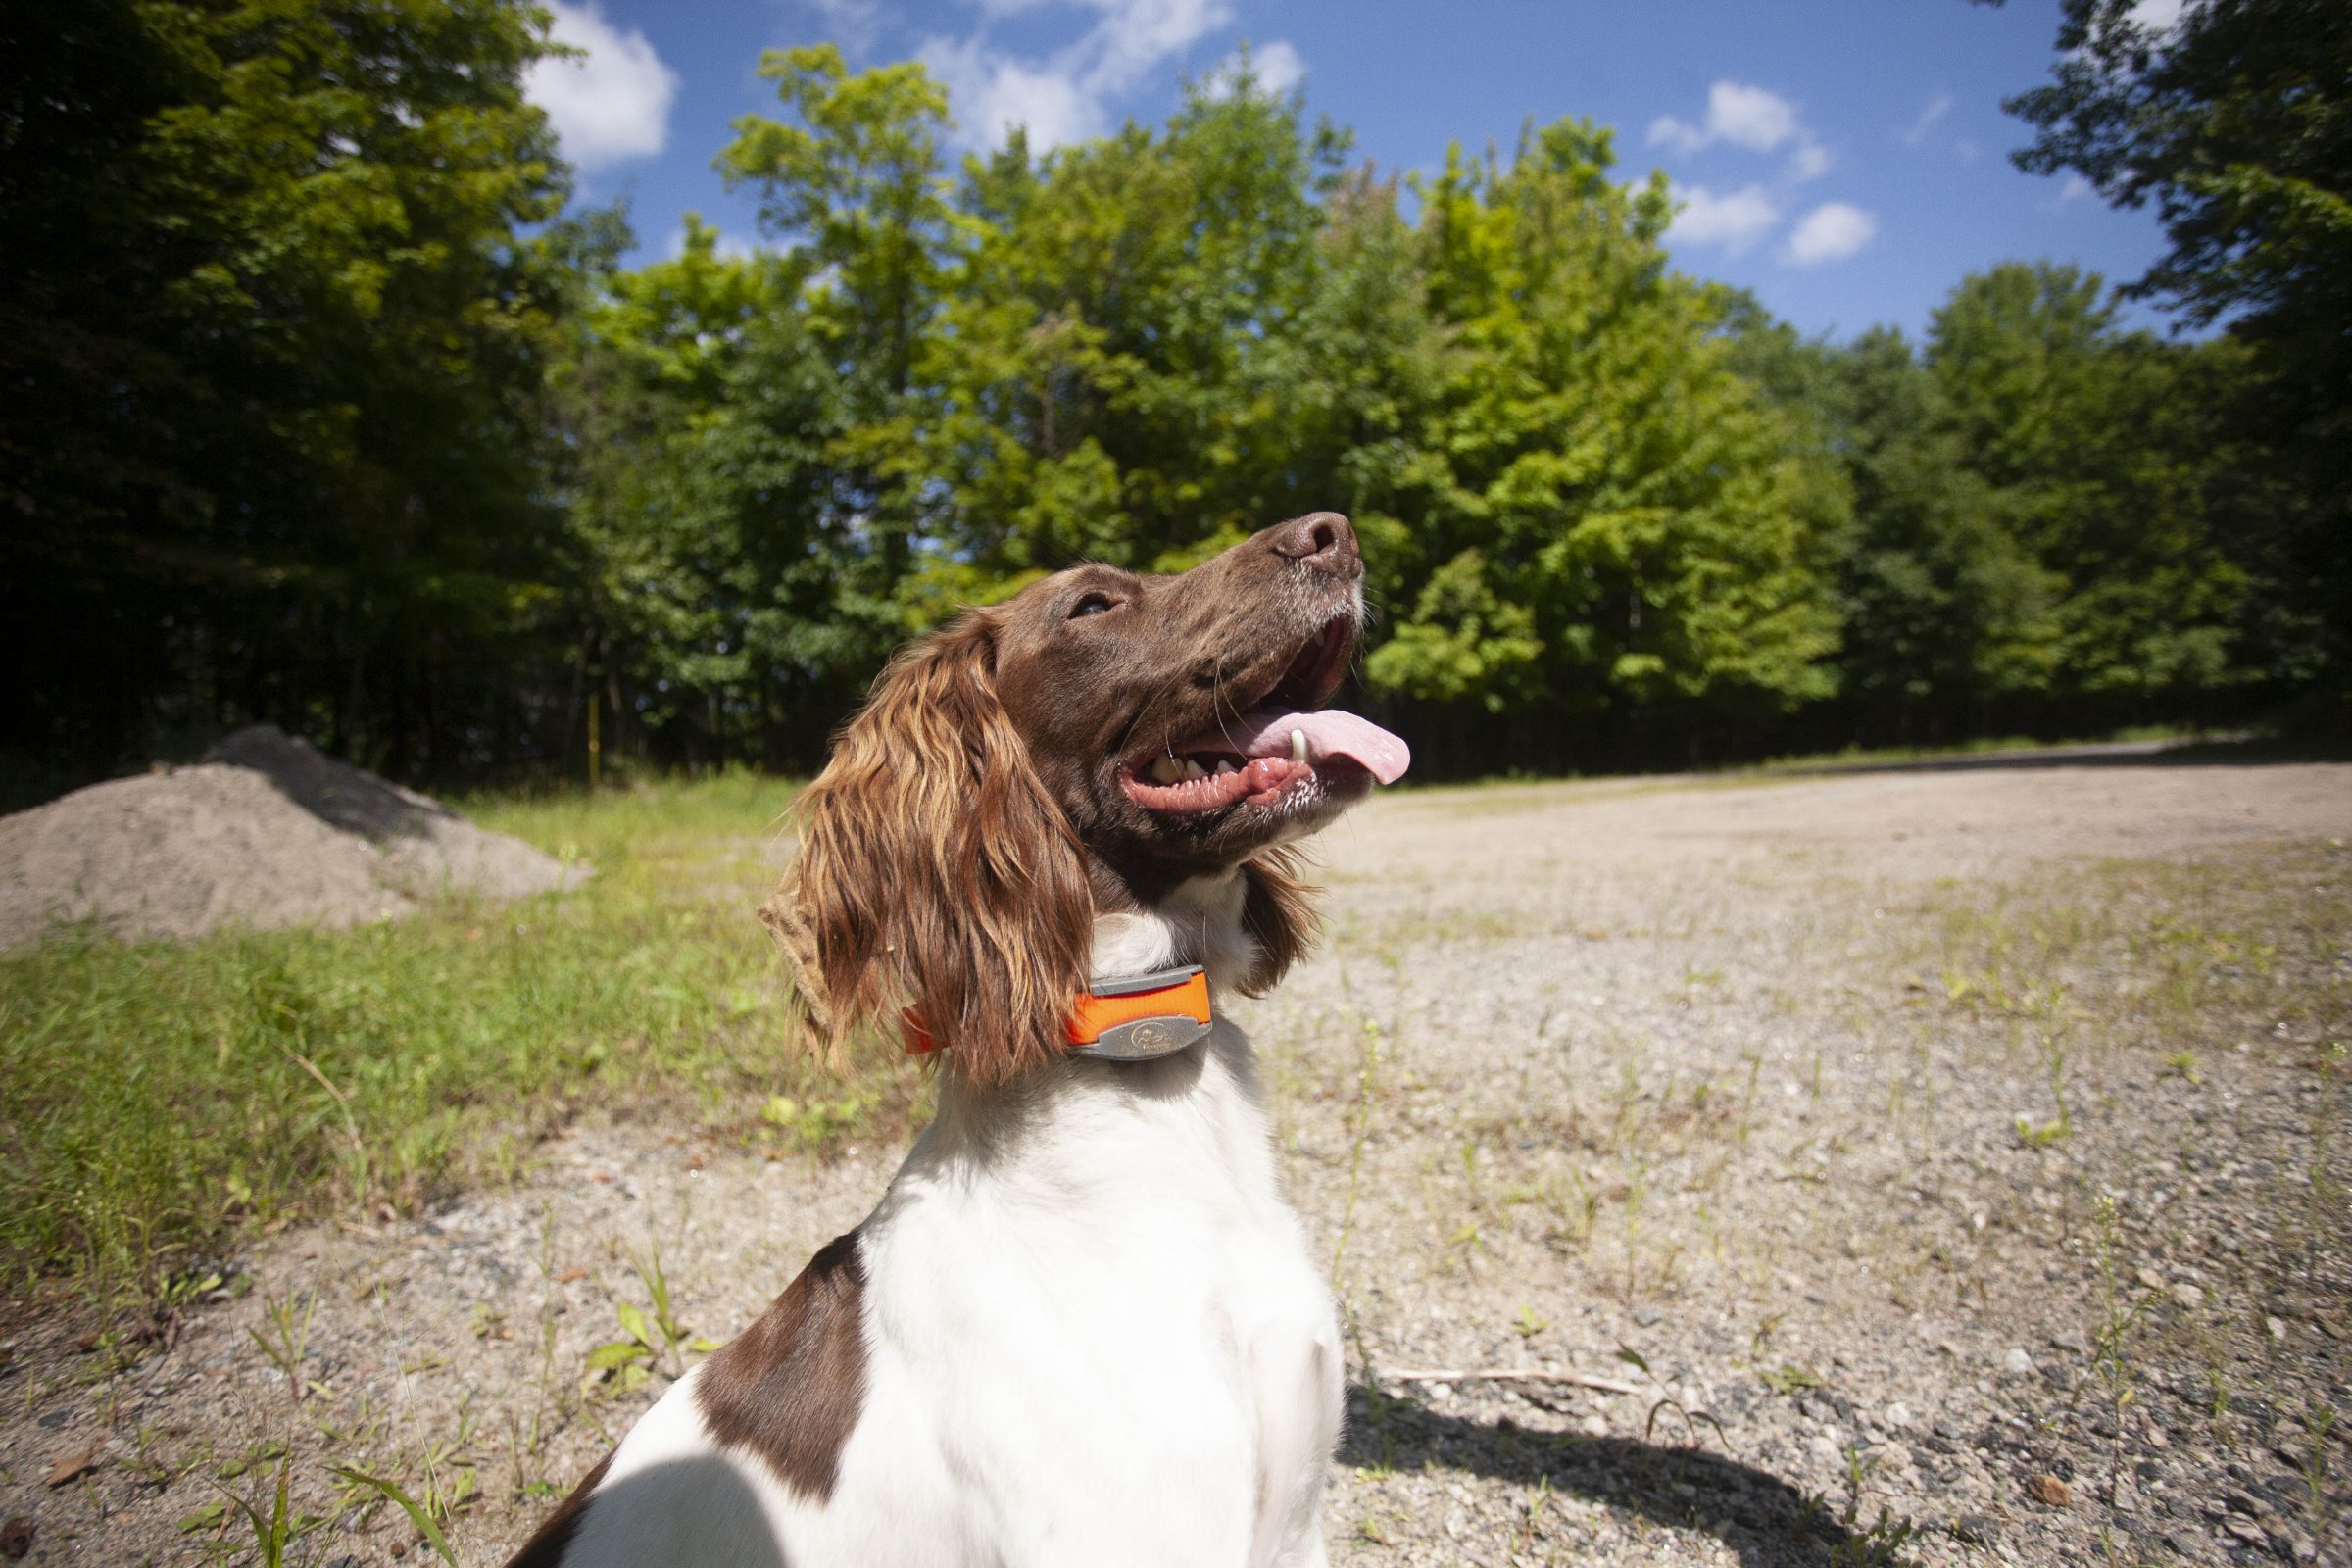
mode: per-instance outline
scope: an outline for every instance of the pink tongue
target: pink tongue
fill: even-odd
[[[1288,753],[1290,732],[1301,731],[1311,760],[1346,756],[1365,767],[1384,786],[1404,775],[1410,763],[1409,748],[1400,738],[1354,713],[1337,710],[1325,710],[1307,712],[1252,712],[1226,730],[1222,738],[1250,756],[1276,756]]]

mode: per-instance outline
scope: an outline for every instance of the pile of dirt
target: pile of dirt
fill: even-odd
[[[0,950],[26,945],[56,924],[95,920],[113,934],[134,940],[195,937],[225,923],[270,928],[306,924],[335,928],[407,914],[419,900],[451,892],[510,899],[572,885],[583,873],[514,838],[485,831],[436,801],[326,757],[270,725],[258,725],[231,734],[195,765],[91,786],[30,810],[0,818]]]

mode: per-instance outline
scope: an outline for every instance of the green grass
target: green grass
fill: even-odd
[[[912,1111],[921,1080],[885,1051],[859,1067],[864,1092],[852,1097],[803,1058],[780,966],[752,911],[775,880],[765,850],[791,787],[776,780],[733,774],[603,796],[487,797],[457,803],[481,822],[596,867],[582,891],[502,906],[452,901],[401,922],[343,932],[222,933],[199,942],[126,947],[78,931],[0,961],[0,1293],[15,1294],[46,1280],[76,1280],[108,1298],[160,1294],[197,1256],[257,1231],[330,1212],[413,1211],[454,1185],[513,1179],[543,1133],[585,1107],[672,1120],[758,1147],[786,1148]],[[851,1117],[761,1118],[775,1095],[852,1107]]]

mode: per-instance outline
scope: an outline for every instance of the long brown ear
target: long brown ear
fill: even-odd
[[[980,1083],[1000,1083],[1056,1054],[1063,1020],[1087,978],[1094,907],[1082,853],[1065,818],[1032,768],[1025,744],[1000,706],[994,683],[995,626],[985,612],[971,612],[895,659],[839,738],[829,764],[798,800],[800,857],[763,915],[800,972],[801,990],[825,1054],[838,1064],[848,1036],[862,1022],[896,1027],[895,1006],[911,1001],[952,1070]]]
[[[1304,956],[1320,926],[1313,903],[1320,890],[1301,880],[1301,858],[1291,849],[1279,848],[1263,852],[1243,864],[1248,885],[1243,913],[1244,926],[1259,950],[1260,960],[1241,987],[1248,995],[1260,996],[1271,990],[1296,961]]]

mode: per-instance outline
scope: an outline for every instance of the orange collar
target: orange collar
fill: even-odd
[[[1119,1061],[1152,1060],[1184,1049],[1206,1037],[1213,1019],[1204,970],[1197,964],[1125,979],[1098,980],[1076,1000],[1064,1026],[1065,1039],[1075,1054]],[[938,1049],[918,1010],[909,1006],[902,1014],[906,1054],[926,1054]]]

